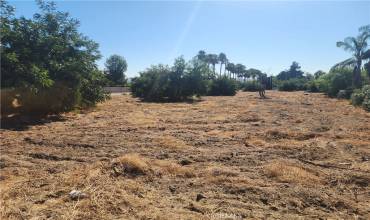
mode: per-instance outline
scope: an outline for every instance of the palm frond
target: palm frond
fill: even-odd
[[[366,25],[359,28],[360,33],[361,32],[369,32],[370,34],[370,25]]]
[[[362,54],[362,59],[370,59],[370,49],[369,49]]]
[[[343,40],[345,41],[340,41],[336,43],[337,47],[340,47],[347,51],[352,52],[356,51],[356,45],[355,47],[354,43],[356,40],[356,39],[352,37],[348,37]]]
[[[334,70],[343,68],[348,67],[352,67],[356,65],[356,59],[354,58],[350,58],[348,59],[347,59],[341,62],[334,65],[331,69],[331,71]]]

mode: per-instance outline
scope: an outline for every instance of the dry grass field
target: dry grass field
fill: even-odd
[[[22,117],[23,124],[11,123],[10,119],[2,120],[0,168],[1,199],[0,209],[1,219],[301,219],[370,219],[370,114],[341,100],[329,99],[321,94],[305,94],[301,92],[267,92],[269,99],[259,99],[257,93],[240,92],[235,97],[205,97],[193,103],[145,103],[126,95],[116,96],[89,112],[71,113],[34,122]],[[76,196],[69,195],[73,189],[82,192]]]

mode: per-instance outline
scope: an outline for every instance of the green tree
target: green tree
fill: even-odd
[[[370,37],[370,25],[359,27],[359,35],[356,37],[348,37],[341,41],[337,42],[336,46],[342,48],[346,51],[352,53],[352,57],[337,64],[333,66],[333,69],[347,67],[353,68],[353,74],[352,78],[353,88],[357,88],[361,87],[362,81],[361,76],[361,72],[362,64],[363,60],[370,58],[370,53],[367,48],[368,46],[367,42]]]
[[[370,78],[370,61],[369,61],[363,65],[365,66],[364,67],[367,73],[369,80]]]
[[[218,55],[216,54],[207,54],[207,59],[208,63],[212,65],[213,72],[214,76],[216,74],[215,69],[216,64],[220,63],[219,62]]]
[[[227,63],[226,68],[226,69],[229,73],[229,78],[232,78],[232,76],[235,72],[235,64],[230,62],[231,63]]]
[[[248,72],[250,77],[252,77],[253,81],[255,81],[255,78],[261,76],[262,74],[262,72],[260,70],[252,68],[248,69],[247,72]]]
[[[205,51],[204,50],[200,50],[197,55],[197,57],[200,61],[207,62],[206,57],[207,59],[207,55]]]
[[[321,76],[327,74],[323,71],[320,70],[314,73],[314,78],[317,79],[321,77]]]
[[[251,74],[249,70],[245,70],[247,71],[244,71],[243,75],[244,83],[246,80],[247,79],[251,77]]]
[[[221,53],[220,53],[218,57],[218,59],[220,63],[220,78],[222,74],[222,67],[225,63],[225,67],[227,62],[228,61],[226,55],[227,54]]]
[[[243,64],[236,64],[235,67],[235,71],[238,78],[243,77],[243,73],[245,72],[246,68]]]
[[[171,67],[160,65],[150,67],[145,71],[140,73],[140,76],[133,79],[131,87],[133,95],[147,101],[161,101],[165,100],[172,101],[182,101],[194,95],[199,96],[206,93],[206,86],[205,79],[207,75],[208,68],[207,64],[197,58],[187,63],[185,61],[183,57],[175,59],[174,65]]]
[[[116,85],[124,85],[126,82],[126,78],[125,73],[127,69],[127,63],[124,57],[117,55],[111,55],[106,61],[105,66],[107,70],[106,69],[106,73],[109,79]]]
[[[37,1],[40,12],[35,14],[31,20],[24,17],[16,18],[13,13],[15,10],[4,1],[1,1],[1,67],[1,87],[17,91],[20,103],[24,108],[26,102],[30,104],[49,103],[43,110],[40,106],[35,106],[35,109],[47,111],[64,111],[69,110],[78,105],[92,105],[107,98],[106,94],[102,89],[101,85],[96,81],[101,79],[102,73],[98,70],[95,62],[100,58],[100,54],[98,50],[98,44],[78,32],[79,21],[70,17],[68,13],[57,11],[55,3],[51,2]],[[58,106],[52,109],[46,109],[52,106]],[[96,89],[91,88],[98,86]],[[57,104],[50,103],[51,101]]]
[[[277,75],[277,79],[280,80],[288,80],[294,78],[303,78],[303,75],[304,73],[301,69],[300,65],[296,62],[294,61],[291,65],[289,69],[281,72]]]

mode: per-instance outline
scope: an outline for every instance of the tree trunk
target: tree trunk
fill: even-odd
[[[361,82],[361,68],[362,62],[360,59],[357,63],[356,67],[354,68],[353,79],[353,87],[356,88],[360,88],[362,83]]]
[[[220,78],[222,75],[222,63],[220,63]]]

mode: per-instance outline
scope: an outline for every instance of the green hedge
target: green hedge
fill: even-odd
[[[351,103],[356,106],[362,106],[365,110],[370,111],[370,85],[364,85],[362,89],[358,89],[354,91],[351,97]]]
[[[295,79],[283,80],[277,82],[277,86],[279,91],[297,91],[306,90],[307,88],[306,84],[308,80],[304,78],[293,78]]]
[[[213,96],[232,96],[236,94],[237,89],[237,85],[235,81],[235,80],[227,78],[228,77],[220,77],[222,78],[218,78],[211,81],[210,86],[208,93],[208,95]]]
[[[312,89],[317,90],[326,94],[331,97],[337,97],[339,91],[343,90],[346,91],[347,97],[348,98],[349,98],[352,92],[352,70],[348,69],[341,69],[339,70],[335,70],[321,76],[317,79],[309,83],[312,85],[309,85],[308,90],[311,91]]]
[[[199,96],[206,93],[207,89],[206,85],[205,74],[208,70],[207,66],[201,63],[193,62],[186,63],[184,59],[181,57],[176,59],[173,67],[170,67],[162,65],[152,66],[145,71],[141,72],[139,77],[134,78],[131,83],[131,89],[133,96],[138,97],[146,101],[182,101],[195,95]]]
[[[242,84],[243,88],[242,86],[243,91],[245,91],[254,92],[259,91],[260,87],[260,86],[259,82],[255,81],[248,81]]]

